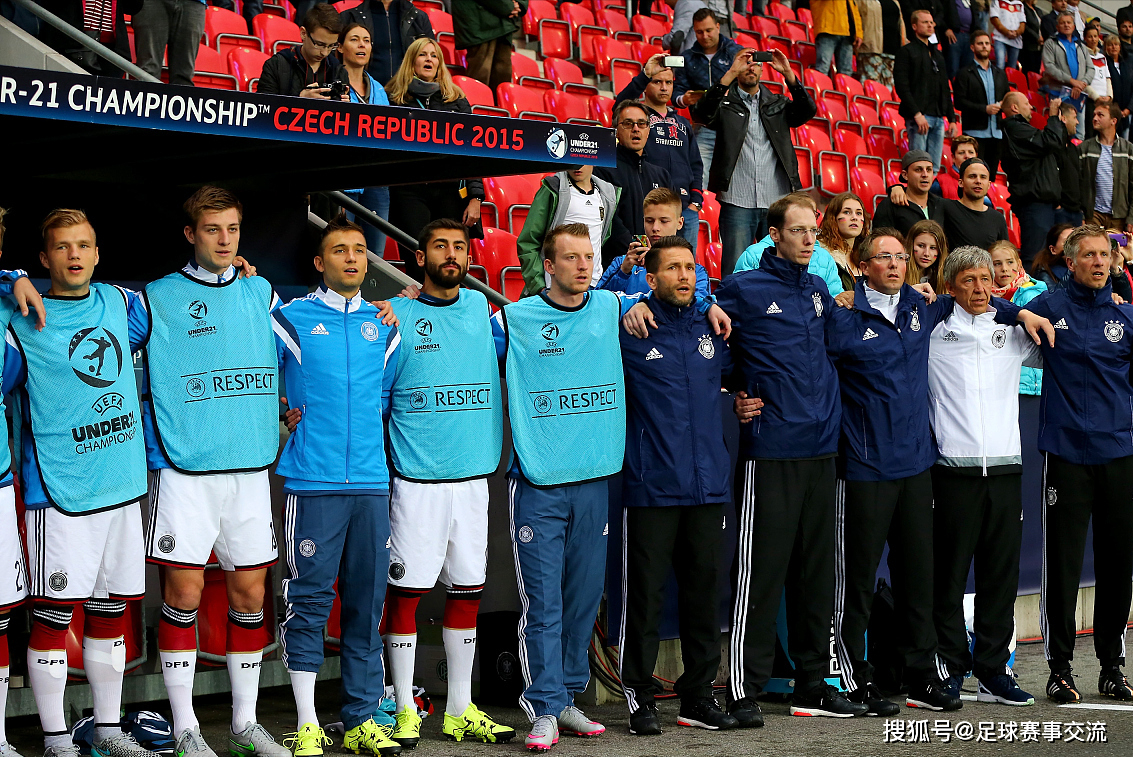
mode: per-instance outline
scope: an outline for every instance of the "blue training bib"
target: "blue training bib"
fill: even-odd
[[[133,502],[147,494],[147,476],[140,408],[129,343],[126,298],[118,288],[103,284],[91,284],[90,294],[82,299],[44,297],[47,324],[43,331],[36,331],[34,317],[14,317],[9,326],[27,365],[26,387],[36,462],[49,502],[64,512],[77,515],[109,509]]]
[[[393,468],[402,479],[428,482],[455,481],[489,476],[498,468],[502,447],[502,406],[500,381],[487,300],[480,292],[462,289],[455,303],[439,306],[417,299],[396,298],[392,301],[400,323],[401,344],[392,392],[389,428]]]
[[[542,297],[526,298],[503,308],[508,330],[506,372],[513,441],[523,475],[535,486],[557,486],[606,477],[622,470],[626,423],[623,374],[618,330],[620,309],[617,296],[609,291],[591,290],[581,310],[567,311],[550,306]]]
[[[159,446],[172,467],[182,473],[246,472],[267,469],[275,460],[279,443],[279,417],[276,350],[269,310],[272,296],[270,284],[261,277],[238,278],[212,285],[178,271],[147,285],[144,292],[151,325],[145,355],[149,381],[149,406]]]

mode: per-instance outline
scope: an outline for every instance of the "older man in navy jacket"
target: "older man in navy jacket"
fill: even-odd
[[[729,482],[730,457],[724,441],[719,405],[721,381],[732,369],[727,345],[695,306],[696,264],[692,246],[680,236],[668,236],[656,241],[645,257],[647,281],[654,294],[647,302],[656,323],[647,340],[635,337],[622,328],[621,343],[627,395],[627,436],[624,474],[622,621],[620,636],[620,673],[630,713],[630,733],[645,735],[661,733],[654,697],[658,692],[653,676],[658,650],[658,630],[669,568],[676,568],[684,671],[674,688],[681,701],[678,724],[715,730],[737,727],[737,719],[719,709],[711,691],[720,659],[720,629],[717,617],[717,561],[721,544],[723,505],[731,500]]]
[[[1072,275],[1065,288],[1036,298],[1026,308],[1053,321],[1058,336],[1054,346],[1043,345],[1044,375],[1040,414],[1039,449],[1044,453],[1043,562],[1040,621],[1050,673],[1046,695],[1058,703],[1075,702],[1082,699],[1070,671],[1076,637],[1075,610],[1088,525],[1092,516],[1095,590],[1093,626],[1095,653],[1101,664],[1098,692],[1122,700],[1133,700],[1133,691],[1120,668],[1125,662],[1125,631],[1130,608],[1133,565],[1133,386],[1129,381],[1133,351],[1133,313],[1133,306],[1113,304],[1109,271],[1111,248],[1104,228],[1088,224],[1073,231],[1064,245],[1064,257]]]

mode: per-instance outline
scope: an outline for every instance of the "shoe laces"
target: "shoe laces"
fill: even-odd
[[[250,743],[255,744],[258,737],[261,741],[269,741],[274,743],[274,738],[260,723],[254,723],[242,733],[246,733]]]
[[[323,730],[317,728],[307,732],[309,734],[308,738],[312,739],[318,746],[329,746],[333,744],[332,740],[327,736]],[[286,734],[285,735],[282,743],[283,747],[292,748],[297,745],[300,739],[300,733],[298,731]]]
[[[529,735],[538,738],[553,735],[555,728],[555,721],[553,717],[545,715],[537,718],[533,724]]]

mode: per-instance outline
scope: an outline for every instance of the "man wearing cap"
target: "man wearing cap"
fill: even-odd
[[[1004,215],[997,209],[988,207],[984,200],[988,193],[991,181],[989,168],[984,160],[977,157],[966,160],[960,167],[960,200],[945,199],[938,207],[932,218],[943,226],[950,249],[965,245],[971,245],[987,250],[995,241],[1009,239]]]
[[[925,150],[910,150],[902,157],[902,178],[906,180],[905,195],[908,201],[903,205],[896,204],[889,197],[878,203],[872,225],[876,228],[888,227],[897,229],[905,236],[916,222],[933,218],[943,200],[940,196],[929,193],[936,174],[931,156]]]

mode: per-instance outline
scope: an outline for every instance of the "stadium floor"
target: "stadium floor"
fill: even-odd
[[[551,755],[598,757],[667,757],[674,754],[692,757],[738,757],[746,754],[773,757],[801,757],[916,754],[953,755],[1033,754],[1133,755],[1133,705],[1117,710],[1059,708],[1043,696],[1047,672],[1040,644],[1020,645],[1016,664],[1020,685],[1036,697],[1036,706],[1020,708],[969,702],[957,713],[929,713],[903,707],[902,719],[928,721],[929,743],[885,743],[886,724],[876,717],[845,720],[788,717],[785,703],[763,702],[768,724],[760,730],[714,733],[676,726],[678,702],[662,701],[660,708],[665,733],[658,737],[637,738],[628,734],[628,715],[622,703],[586,709],[588,713],[605,724],[608,732],[598,739],[562,738]],[[520,730],[518,739],[506,745],[460,744],[441,740],[444,699],[434,697],[435,714],[423,723],[421,744],[411,754],[426,757],[486,757],[491,753],[523,754],[524,717],[518,709],[485,708],[495,718]],[[973,739],[943,743],[932,731],[937,719],[971,723],[974,735],[979,733],[979,723],[1039,722],[1038,743],[982,743]],[[227,693],[200,699],[197,710],[206,740],[225,757],[229,710]],[[263,690],[258,710],[262,723],[276,735],[294,729],[294,708],[289,687]],[[1097,668],[1092,655],[1092,640],[1085,636],[1078,641],[1080,664],[1077,680],[1087,705],[1114,705],[1096,693]],[[1067,723],[1105,722],[1107,743],[1049,742],[1043,735],[1044,723],[1059,722],[1065,740],[1067,733],[1077,735],[1077,727],[1065,728]],[[38,723],[32,717],[9,720],[8,738],[25,757],[42,753]],[[320,715],[326,723],[337,720],[338,681],[320,682],[317,692]],[[326,750],[327,757],[341,753],[339,738]]]

